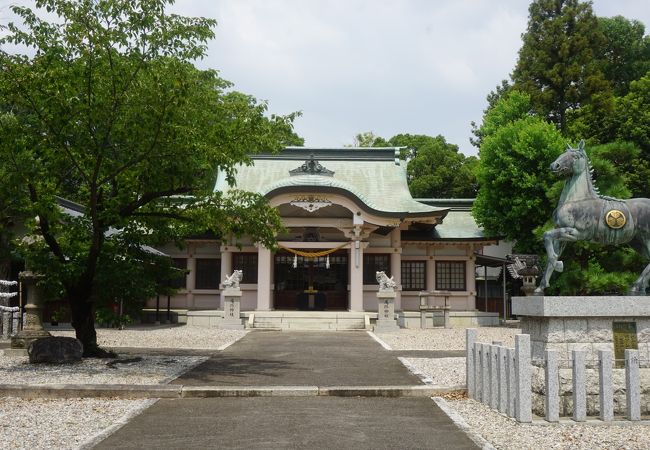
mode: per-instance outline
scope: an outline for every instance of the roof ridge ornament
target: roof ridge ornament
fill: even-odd
[[[309,158],[302,165],[295,169],[289,171],[291,176],[306,175],[310,175],[333,176],[335,172],[327,169],[320,164],[315,158],[313,152]]]

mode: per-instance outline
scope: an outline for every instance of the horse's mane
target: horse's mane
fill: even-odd
[[[599,190],[594,181],[594,176],[593,178],[594,170],[590,158],[586,155],[586,151],[584,154],[587,162],[587,171],[588,177],[592,187],[598,198],[605,200],[616,201],[624,201],[618,198],[601,194]]]

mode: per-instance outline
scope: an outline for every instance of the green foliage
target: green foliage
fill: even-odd
[[[549,293],[560,295],[624,295],[635,280],[644,266],[642,258],[631,249],[623,247],[610,247],[604,248],[595,244],[580,242],[568,246],[563,258],[565,262],[565,271],[557,275],[550,287]]]
[[[527,96],[513,92],[498,101],[484,118],[481,129],[488,130],[484,135],[480,151],[480,161],[477,174],[480,189],[473,210],[473,214],[478,223],[491,235],[498,236],[516,242],[517,250],[523,252],[535,252],[540,249],[540,243],[534,232],[535,228],[546,222],[556,205],[547,198],[547,193],[555,181],[548,168],[550,164],[564,149],[564,141],[556,128],[539,118],[527,114],[530,108],[526,102]]]
[[[101,307],[96,309],[95,316],[95,320],[98,325],[104,326],[112,328],[121,328],[134,322],[134,321],[129,314],[120,314],[115,312],[111,307]]]
[[[591,7],[591,3],[577,0],[534,0],[529,7],[529,20],[527,30],[523,37],[523,45],[519,52],[519,58],[513,74],[514,88],[529,94],[535,111],[555,124],[563,132],[566,127],[566,111],[588,104],[593,94],[610,89],[609,84],[605,78],[595,58],[596,50],[604,45],[605,38]]]
[[[616,16],[610,18],[598,17],[598,25],[605,38],[604,44],[598,47],[595,52],[595,56],[598,60],[604,75],[613,85],[614,93],[618,96],[624,96],[629,90],[630,83],[640,78],[650,70],[650,36],[645,36],[645,25],[637,20],[629,20],[621,16]]]
[[[387,140],[370,132],[356,134],[354,142],[354,146],[367,147],[402,147],[401,158],[408,160],[407,175],[410,192],[414,197],[425,198],[473,198],[476,194],[477,186],[475,173],[479,160],[474,156],[466,157],[460,152],[457,145],[447,143],[444,137],[440,135],[435,137],[424,135],[398,134]]]
[[[198,70],[192,62],[205,54],[207,41],[213,37],[214,20],[165,14],[169,0],[39,0],[36,5],[59,17],[51,23],[25,7],[12,7],[24,24],[9,24],[0,45],[11,44],[32,49],[28,56],[0,51],[0,125],[2,170],[10,176],[0,180],[0,192],[5,196],[14,182],[28,202],[24,215],[39,219],[25,222],[40,239],[22,248],[34,268],[46,272],[52,288],[70,301],[78,337],[82,321],[92,342],[95,333],[88,329],[89,300],[151,296],[158,272],[150,267],[162,264],[142,248],[171,240],[180,241],[185,233],[210,230],[218,237],[249,235],[264,245],[273,246],[280,223],[277,214],[260,195],[241,193],[230,199],[212,191],[217,171],[223,171],[231,182],[238,164],[250,164],[250,151],[274,151],[288,144],[302,143],[291,127],[297,113],[284,116],[268,115],[267,104],[235,90],[213,70]],[[86,209],[77,217],[64,217],[56,203],[56,194],[74,200]]]

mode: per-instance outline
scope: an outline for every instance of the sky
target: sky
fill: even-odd
[[[442,135],[467,155],[476,154],[477,149],[470,145],[471,121],[480,122],[488,93],[510,74],[516,62],[522,34],[526,30],[529,2],[524,0],[178,0],[169,10],[177,14],[215,18],[218,22],[215,39],[210,42],[206,58],[198,63],[200,67],[218,69],[222,77],[234,83],[236,89],[267,101],[271,112],[279,115],[301,110],[302,116],[295,121],[295,131],[305,139],[305,146],[336,147],[352,144],[356,133],[370,131],[385,138],[401,133]],[[595,0],[592,7],[598,16],[621,16],[639,20],[650,28],[650,0]],[[6,6],[14,1],[0,0],[0,23],[4,22]]]

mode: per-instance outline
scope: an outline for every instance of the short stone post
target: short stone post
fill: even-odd
[[[559,422],[559,355],[557,351],[553,350],[546,350],[545,385],[545,417],[547,422]]]
[[[482,368],[481,364],[482,360],[482,344],[475,341],[474,348],[474,398],[478,401],[482,401]]]
[[[43,276],[30,271],[24,271],[19,274],[23,286],[27,291],[25,309],[25,316],[23,324],[23,329],[12,337],[11,344],[11,348],[27,349],[31,343],[37,339],[51,336],[51,334],[43,329],[41,318],[42,298],[41,290],[37,284]]]
[[[490,400],[491,396],[490,392],[489,365],[490,361],[489,344],[483,343],[481,345],[481,358],[482,386],[482,396],[481,401],[485,404],[489,405]]]
[[[378,306],[378,318],[375,326],[374,331],[379,332],[387,332],[398,331],[399,327],[395,318],[394,307],[396,292],[393,290],[380,290],[377,292]]]
[[[470,398],[475,398],[474,373],[474,355],[477,330],[473,328],[467,328],[466,331],[466,386],[469,399]]]
[[[599,362],[599,389],[600,411],[600,419],[604,421],[608,422],[613,420],[613,386],[612,382],[613,362],[613,355],[612,351],[606,350],[598,350]]]
[[[516,380],[515,371],[515,350],[512,348],[508,348],[506,353],[507,357],[507,368],[506,366],[507,374],[508,395],[507,408],[507,417],[515,417]]]
[[[497,354],[498,358],[498,379],[499,383],[498,392],[498,411],[505,414],[507,410],[508,395],[507,374],[507,349],[503,346],[499,346]]]
[[[586,373],[585,369],[586,355],[586,351],[582,350],[572,350],[572,356],[573,364],[572,368],[573,382],[573,420],[579,422],[584,422],[586,419]]]
[[[12,314],[8,311],[4,310],[3,309],[1,313],[2,315],[2,338],[5,339],[9,339],[10,335],[11,316]]]
[[[626,414],[628,419],[634,421],[640,420],[640,387],[638,350],[629,349],[625,349],[625,371],[626,393]]]
[[[499,382],[498,379],[498,367],[499,363],[498,354],[498,346],[494,345],[490,345],[490,394],[491,392],[490,401],[490,407],[494,409],[498,409]]]
[[[530,336],[525,334],[520,334],[515,336],[515,374],[516,381],[515,404],[515,417],[518,422],[528,423],[532,422],[531,387],[531,353]]]

